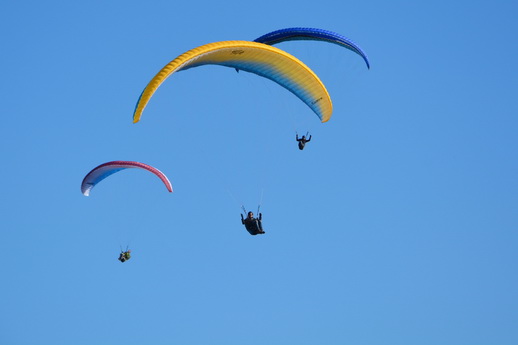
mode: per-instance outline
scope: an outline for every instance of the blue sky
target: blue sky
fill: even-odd
[[[5,344],[330,344],[517,344],[518,282],[516,271],[518,241],[517,82],[516,4],[510,1],[444,1],[426,2],[404,1],[299,1],[244,3],[239,1],[183,3],[169,1],[7,2],[0,13],[2,121],[0,128],[2,196],[0,230],[0,343]],[[331,94],[335,111],[330,121],[322,125],[308,107],[278,85],[257,76],[214,65],[174,74],[155,94],[138,124],[132,124],[132,112],[140,92],[159,69],[181,53],[206,43],[227,40],[251,40],[273,30],[295,26],[315,27],[335,31],[355,41],[370,56],[371,70],[366,69],[360,57],[338,46],[315,42],[291,42],[277,45],[300,59],[317,73]],[[153,165],[169,176],[175,190],[171,195],[151,173],[134,170],[121,172],[100,183],[87,198],[80,193],[81,178],[98,164],[113,160],[134,160]],[[241,204],[255,211],[260,202],[266,235],[251,237],[238,220]],[[302,153],[296,148],[295,132],[312,132],[313,140]],[[124,265],[116,260],[120,247],[131,246],[134,257]]]

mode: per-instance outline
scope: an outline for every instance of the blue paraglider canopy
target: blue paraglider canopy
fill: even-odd
[[[370,69],[370,64],[366,54],[365,54],[361,48],[349,39],[337,33],[330,31],[321,29],[296,27],[297,28],[289,28],[277,30],[264,35],[254,40],[255,42],[272,45],[286,41],[299,40],[308,40],[325,41],[339,45],[356,53],[362,57],[369,69]]]

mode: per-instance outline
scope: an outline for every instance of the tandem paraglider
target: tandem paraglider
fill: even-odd
[[[84,178],[81,184],[81,191],[85,196],[89,196],[93,188],[103,180],[121,171],[128,169],[140,169],[151,173],[160,179],[168,192],[173,192],[173,187],[166,175],[156,168],[152,166],[140,162],[130,161],[110,161],[112,162],[107,162],[100,165],[91,170]],[[121,245],[121,250],[118,259],[122,264],[131,258],[131,251],[126,246],[126,250],[123,250]]]
[[[129,260],[131,257],[131,250],[127,249],[126,251],[121,251],[120,256],[119,254],[118,260],[122,263]]]

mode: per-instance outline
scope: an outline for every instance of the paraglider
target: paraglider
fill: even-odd
[[[257,218],[254,217],[253,212],[251,212],[251,211],[247,213],[247,217],[245,219],[242,213],[241,216],[241,221],[243,225],[245,225],[246,230],[252,235],[265,234],[265,232],[262,227],[262,213],[259,213],[259,217]]]
[[[131,257],[131,250],[127,249],[126,251],[121,251],[120,256],[119,254],[118,260],[122,263],[129,260]]]
[[[98,166],[89,172],[84,178],[81,185],[81,191],[85,196],[89,196],[90,192],[94,186],[109,176],[119,171],[129,168],[137,168],[146,170],[154,174],[161,179],[169,192],[173,191],[171,183],[163,173],[157,169],[144,163],[129,161],[111,161]]]
[[[306,136],[308,135],[304,135],[300,138],[299,139],[298,134],[296,134],[296,141],[298,142],[298,146],[299,150],[303,150],[305,146],[305,144],[311,141],[312,136],[310,134],[309,139],[306,139]]]
[[[150,172],[157,176],[163,183],[169,192],[173,191],[172,185],[166,176],[159,170],[149,165],[143,163],[131,161],[112,161],[100,165],[91,170],[84,178],[81,185],[81,191],[85,196],[89,196],[92,189],[100,182],[113,174],[125,169],[134,168],[142,169]],[[119,255],[118,260],[123,263],[131,258],[131,251],[127,247],[124,252],[121,247],[121,251]]]
[[[296,40],[308,40],[325,41],[339,45],[352,51],[361,56],[370,70],[370,64],[366,54],[365,54],[361,48],[349,39],[337,33],[331,31],[315,28],[294,27],[296,28],[289,28],[277,30],[264,35],[254,40],[254,42],[257,42],[270,45],[274,45],[282,42]]]
[[[280,49],[261,43],[245,41],[223,41],[208,44],[195,48],[179,56],[167,64],[147,85],[138,99],[133,116],[133,123],[139,122],[142,112],[159,86],[173,73],[204,65],[220,65],[250,72],[274,81],[294,94],[313,110],[322,122],[327,122],[330,118],[333,110],[330,96],[325,87],[316,74],[298,59]]]

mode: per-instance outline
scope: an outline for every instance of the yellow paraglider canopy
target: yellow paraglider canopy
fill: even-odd
[[[139,121],[144,109],[159,86],[171,75],[176,72],[199,66],[211,64],[225,66],[253,73],[274,81],[294,94],[313,110],[323,123],[328,121],[332,113],[332,104],[330,96],[324,85],[313,71],[298,59],[279,49],[265,44],[246,41],[224,41],[204,45],[191,50],[179,56],[162,68],[149,83],[143,91],[136,105],[133,117],[134,124]]]

